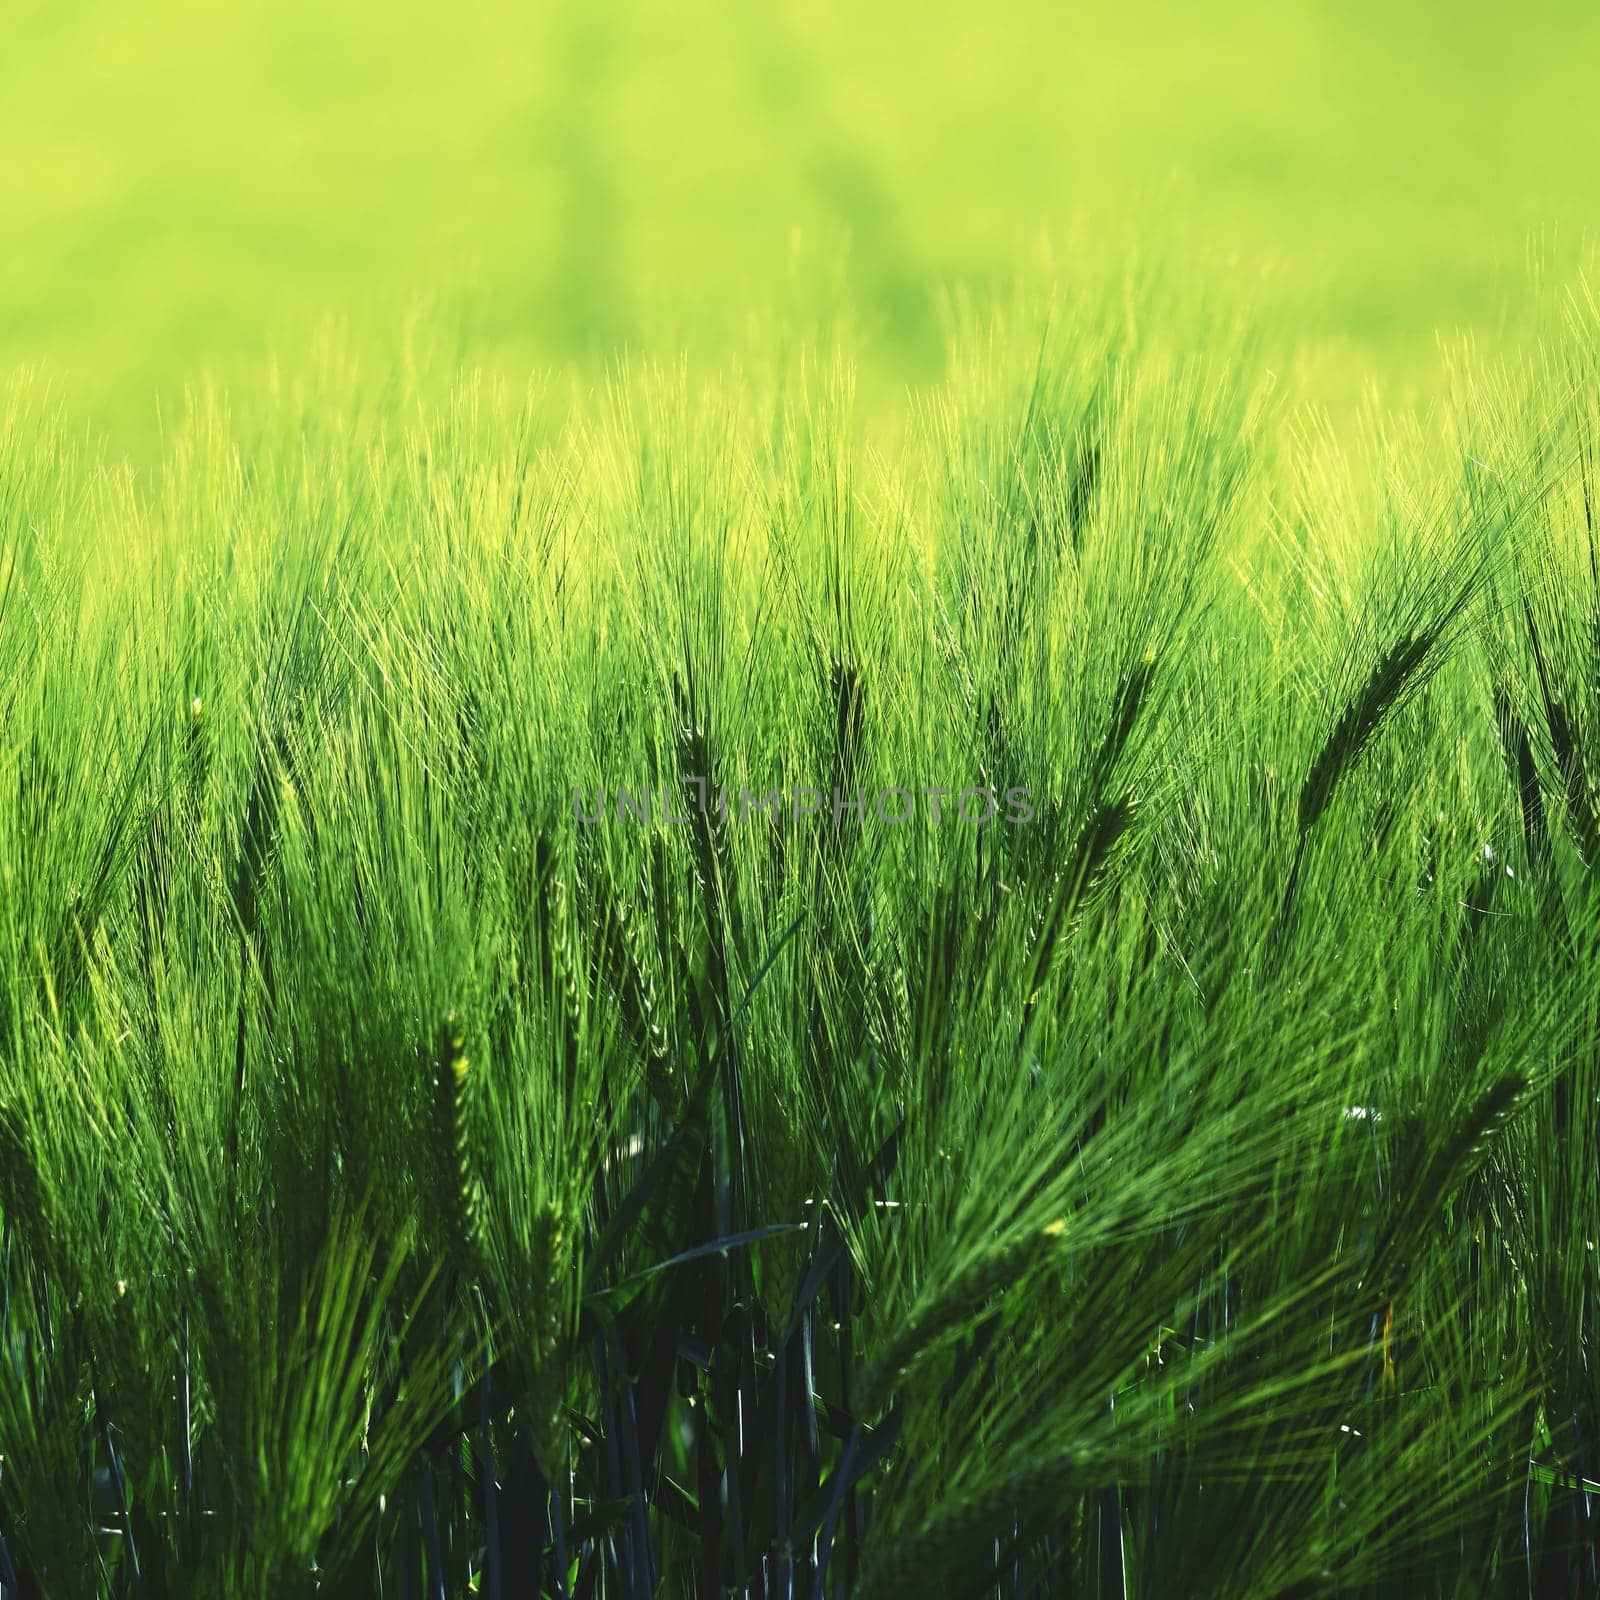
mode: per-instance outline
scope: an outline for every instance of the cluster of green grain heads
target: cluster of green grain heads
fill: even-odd
[[[1590,311],[1511,372],[1455,361],[1430,408],[1322,423],[1273,389],[1249,342],[1195,323],[1018,303],[966,324],[945,379],[891,407],[858,405],[843,359],[792,352],[740,373],[624,368],[604,392],[359,382],[360,366],[195,403],[145,473],[104,464],[22,385],[0,418],[0,1592],[9,1600],[104,1596],[836,1600],[1595,1593],[1600,1385],[1593,1363],[1600,1209],[1600,369]],[[1027,824],[835,814],[739,822],[694,807],[690,780],[750,790],[1026,787]],[[680,788],[684,821],[577,820],[573,792]]]

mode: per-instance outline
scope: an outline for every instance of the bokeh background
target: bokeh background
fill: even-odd
[[[895,382],[938,371],[950,290],[1005,282],[1049,240],[1057,258],[1141,248],[1164,253],[1196,276],[1244,282],[1263,316],[1292,328],[1301,348],[1344,351],[1345,368],[1397,379],[1426,361],[1439,331],[1491,335],[1515,299],[1530,246],[1558,273],[1581,260],[1600,198],[1600,6],[1557,0],[1490,6],[1471,0],[1229,0],[1218,3],[865,0],[459,0],[427,7],[408,0],[7,0],[0,21],[0,367],[41,366],[65,400],[110,437],[138,438],[157,407],[202,373],[240,374],[331,318],[387,335],[421,304],[462,359],[507,368],[610,361],[620,352],[737,351],[752,316],[847,321],[864,359]]]

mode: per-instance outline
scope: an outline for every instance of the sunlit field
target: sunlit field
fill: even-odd
[[[1600,1205],[1600,332],[1587,228],[1600,203],[1600,14],[1583,7],[1044,6],[413,5],[21,2],[0,49],[0,1557],[0,1599],[1119,1600],[1599,1595],[1600,1379],[1594,1368]]]

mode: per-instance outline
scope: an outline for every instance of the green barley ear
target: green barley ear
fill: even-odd
[[[595,920],[601,929],[595,965],[604,987],[614,998],[628,1037],[644,1062],[646,1082],[654,1096],[664,1105],[670,1100],[671,1083],[667,1068],[667,1039],[640,915],[617,891],[614,880],[603,870],[594,872]],[[568,1001],[569,1020],[574,1018],[572,1003]]]
[[[943,1345],[951,1335],[969,1327],[976,1310],[1038,1263],[1041,1253],[1053,1247],[1066,1231],[1064,1225],[1051,1224],[1044,1236],[1022,1236],[1000,1241],[949,1278],[921,1296],[884,1345],[861,1385],[857,1401],[861,1416],[874,1417],[887,1408],[895,1392],[924,1359]]]
[[[1141,660],[1120,678],[1111,717],[1091,766],[1092,781],[1097,792],[1104,789],[1128,748],[1134,730],[1149,697],[1157,664],[1152,654]]]
[[[1442,1213],[1457,1191],[1480,1164],[1487,1151],[1526,1103],[1530,1082],[1522,1072],[1510,1072],[1489,1083],[1454,1120],[1444,1137],[1404,1155],[1394,1181],[1395,1200],[1392,1215],[1375,1245],[1363,1279],[1383,1292],[1390,1292],[1406,1275],[1429,1227]],[[1413,1138],[1420,1142],[1428,1137],[1420,1121],[1413,1126]]]
[[[465,1271],[479,1258],[482,1238],[482,1192],[475,1161],[474,1136],[475,1113],[479,1100],[479,1074],[467,1052],[464,1033],[458,1018],[453,1015],[442,1025],[435,1054],[434,1109],[435,1154],[441,1179],[441,1218],[449,1249]]]
[[[565,880],[553,877],[550,884],[548,926],[555,981],[558,985],[563,1025],[563,1080],[569,1094],[577,1079],[580,1042],[583,1035],[582,996],[587,987],[587,982],[580,982],[580,962],[571,937],[570,900]]]
[[[530,1253],[533,1283],[544,1286],[528,1316],[530,1429],[535,1457],[548,1481],[558,1482],[565,1469],[567,1436],[562,1420],[566,1399],[566,1355],[571,1326],[570,1309],[572,1272],[568,1231],[559,1205],[550,1199],[537,1206],[533,1221]]]
[[[569,935],[569,895],[564,879],[556,878],[551,882],[550,899],[550,924],[552,951],[561,990],[563,1007],[569,1022],[575,1025],[579,1014],[579,990],[576,958]]]
[[[1523,827],[1524,841],[1530,862],[1542,868],[1550,865],[1548,821],[1528,728],[1521,719],[1504,684],[1497,682],[1493,692],[1496,725],[1511,779],[1516,790]]]
[[[1298,825],[1302,835],[1308,834],[1324,813],[1343,778],[1351,771],[1386,718],[1416,682],[1438,635],[1430,630],[1398,639],[1372,669],[1359,689],[1346,703],[1305,777],[1298,802]]]
[[[1275,924],[1275,938],[1281,939],[1294,914],[1310,837],[1346,776],[1354,768],[1386,719],[1423,681],[1441,631],[1437,628],[1427,628],[1400,636],[1372,668],[1356,692],[1346,702],[1308,770],[1300,790],[1297,808],[1298,838]]]
[[[625,982],[624,1003],[636,1031],[644,1042],[647,1082],[658,1099],[665,1104],[673,1088],[668,1062],[667,1039],[663,1015],[651,970],[639,915],[631,910],[626,902],[620,902],[617,911],[618,928],[625,957]]]
[[[1524,595],[1522,611],[1545,714],[1546,729],[1561,777],[1568,821],[1585,862],[1593,868],[1600,860],[1600,823],[1584,767],[1582,754],[1559,690],[1553,678],[1531,604]]]

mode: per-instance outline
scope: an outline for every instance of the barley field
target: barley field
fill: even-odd
[[[1600,305],[1588,226],[1600,203],[1600,13],[1579,5],[1082,4],[600,3],[11,0],[0,29],[0,1600],[1159,1600],[1600,1595]]]

